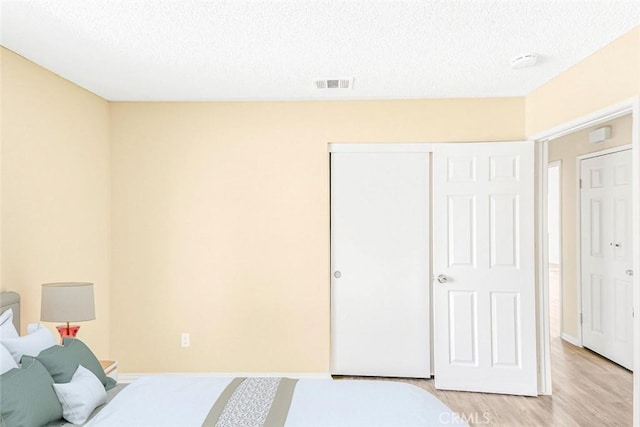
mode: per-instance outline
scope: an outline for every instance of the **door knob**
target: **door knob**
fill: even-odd
[[[625,269],[625,274],[628,276],[633,276],[633,270],[629,269],[627,269],[626,271]]]
[[[341,272],[339,271],[335,271],[334,273],[334,277],[336,278],[340,278],[341,276]]]
[[[448,279],[448,277],[442,274],[439,274],[436,279],[438,283],[443,284],[447,283]]]

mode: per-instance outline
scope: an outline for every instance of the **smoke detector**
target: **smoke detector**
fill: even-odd
[[[511,69],[521,69],[525,68],[530,67],[536,64],[537,60],[537,55],[532,53],[521,55],[512,59],[511,64]]]
[[[348,78],[338,78],[320,79],[316,79],[314,83],[317,89],[348,89],[353,88],[353,76]]]

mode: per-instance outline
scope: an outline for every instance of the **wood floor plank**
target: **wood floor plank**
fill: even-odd
[[[374,378],[383,381],[398,381],[413,384],[430,392],[463,417],[472,425],[509,426],[554,426],[569,427],[573,426],[620,427],[632,425],[632,373],[624,368],[588,350],[576,347],[556,337],[552,339],[552,364],[553,396],[528,397],[493,394],[447,391],[442,391],[435,389],[433,380],[386,378]],[[353,379],[373,379],[360,377],[339,377]]]

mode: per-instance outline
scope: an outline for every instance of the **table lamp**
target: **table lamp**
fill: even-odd
[[[93,283],[75,282],[61,282],[57,283],[46,283],[42,285],[41,312],[41,321],[50,322],[65,322],[67,326],[61,325],[56,327],[62,338],[76,336],[80,327],[79,325],[70,325],[70,322],[86,321],[95,319],[95,315],[94,292]]]

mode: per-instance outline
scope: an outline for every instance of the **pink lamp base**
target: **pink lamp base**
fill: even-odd
[[[76,337],[77,334],[79,329],[80,329],[80,325],[72,325],[68,326],[64,325],[61,325],[56,327],[62,339],[66,337]]]

